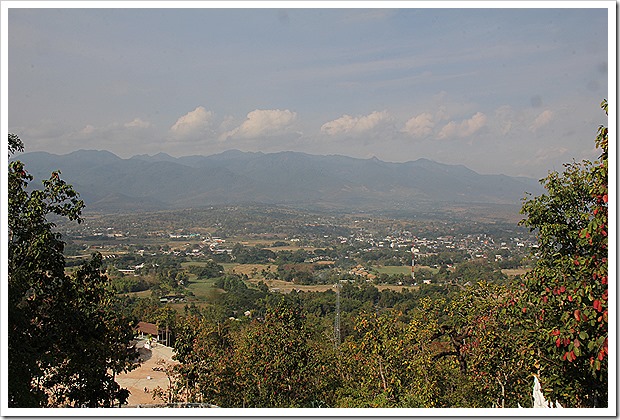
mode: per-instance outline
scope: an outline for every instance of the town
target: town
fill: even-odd
[[[536,246],[535,236],[526,229],[510,223],[483,223],[466,220],[437,221],[433,220],[402,219],[365,215],[311,213],[293,209],[259,206],[223,206],[206,209],[113,216],[87,216],[82,224],[67,224],[60,227],[67,240],[68,261],[76,264],[94,252],[102,253],[108,274],[115,284],[142,284],[128,288],[118,287],[119,292],[143,292],[150,282],[133,279],[146,277],[161,265],[178,267],[172,274],[180,279],[171,288],[162,290],[166,295],[183,293],[197,277],[187,269],[213,260],[230,272],[246,272],[248,282],[262,281],[278,285],[277,280],[288,282],[289,287],[275,286],[274,290],[302,290],[318,285],[330,285],[340,281],[358,281],[381,285],[403,286],[471,280],[458,277],[458,265],[474,264],[500,277],[524,272],[530,262],[532,248]]]

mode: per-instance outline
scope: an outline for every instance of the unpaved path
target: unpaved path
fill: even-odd
[[[169,364],[173,364],[178,362],[172,360],[173,348],[157,344],[149,350],[144,347],[145,341],[141,339],[136,346],[143,361],[139,367],[129,372],[116,375],[117,383],[122,387],[127,389],[131,392],[127,402],[127,406],[135,406],[139,404],[150,404],[161,403],[162,401],[153,399],[151,391],[159,386],[164,390],[168,388],[168,379],[164,371],[154,371],[153,368],[160,366],[157,362],[163,361]]]

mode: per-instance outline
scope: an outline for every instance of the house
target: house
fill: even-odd
[[[184,294],[170,294],[172,295],[167,295],[160,297],[160,303],[170,303],[185,302],[185,298],[186,299]]]
[[[173,338],[171,330],[166,331],[166,328],[158,328],[156,324],[140,321],[137,325],[135,329],[136,336],[140,338],[152,337],[153,340],[168,346],[173,342]]]
[[[137,324],[136,330],[136,334],[142,337],[150,335],[154,338],[158,337],[158,329],[156,324],[149,323],[141,321]]]

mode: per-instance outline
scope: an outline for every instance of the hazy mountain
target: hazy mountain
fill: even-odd
[[[152,156],[138,155],[126,160],[106,151],[81,150],[65,155],[58,155],[42,152],[26,153],[17,157],[38,180],[48,176],[51,171],[61,169],[63,179],[72,184],[85,200],[89,209],[108,212],[194,207],[223,204],[260,203],[355,211],[433,208],[464,203],[512,205],[518,206],[526,191],[539,195],[541,188],[536,180],[521,177],[517,178],[500,175],[481,175],[461,165],[447,165],[424,159],[401,163],[384,162],[376,158],[358,159],[338,155],[320,156],[294,152],[266,153],[249,153],[233,150],[210,156],[190,156],[175,158],[163,153]]]

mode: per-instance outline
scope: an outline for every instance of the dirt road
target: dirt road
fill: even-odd
[[[167,389],[168,385],[168,379],[165,372],[153,370],[162,360],[169,364],[177,363],[172,360],[173,348],[157,344],[149,349],[145,348],[145,340],[140,340],[136,346],[143,361],[139,367],[130,372],[116,375],[116,380],[120,386],[129,390],[130,394],[127,403],[129,407],[141,404],[155,404],[163,402],[152,398],[152,390],[159,386],[163,389]]]

